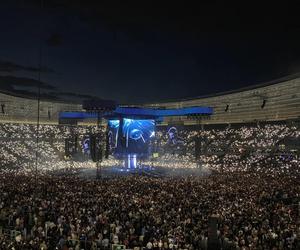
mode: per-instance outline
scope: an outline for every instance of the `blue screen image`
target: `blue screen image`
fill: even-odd
[[[145,143],[149,141],[149,139],[155,136],[154,127],[154,120],[141,120],[129,119],[125,118],[123,122],[123,136],[127,138],[127,139],[131,139],[136,141],[141,140]]]
[[[149,145],[151,140],[155,137],[155,120],[148,120],[134,119],[124,118],[121,122],[118,120],[108,120],[109,134],[109,143],[115,157],[117,158],[124,157],[129,154],[135,154],[138,156],[146,157],[149,155],[150,151]]]
[[[109,146],[110,150],[112,150],[117,147],[118,137],[118,133],[120,121],[118,120],[109,120],[108,123],[109,132],[108,130]]]
[[[119,127],[120,121],[118,120],[109,120],[108,123],[109,128],[116,129],[120,128]]]

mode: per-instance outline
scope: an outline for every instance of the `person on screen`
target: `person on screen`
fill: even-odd
[[[175,145],[180,144],[184,144],[184,140],[180,137],[178,136],[178,132],[176,128],[175,127],[171,127],[168,131],[169,143]]]

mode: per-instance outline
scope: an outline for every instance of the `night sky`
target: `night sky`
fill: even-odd
[[[14,91],[36,91],[36,85],[41,84],[43,94],[53,95],[64,94],[70,96],[74,94],[95,96],[106,99],[113,99],[120,103],[140,103],[179,99],[204,95],[235,89],[261,83],[300,72],[300,29],[299,14],[294,6],[286,6],[282,4],[277,6],[231,6],[213,1],[205,5],[184,5],[183,1],[179,4],[163,4],[155,5],[153,1],[143,1],[127,4],[122,1],[108,1],[108,5],[100,4],[95,1],[81,1],[45,0],[41,10],[40,1],[32,1],[0,0],[0,89]],[[40,46],[42,53],[42,62],[40,82],[38,80],[39,58]]]

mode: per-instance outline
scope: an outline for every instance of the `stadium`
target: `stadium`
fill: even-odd
[[[1,0],[0,5],[0,160],[0,250],[261,250],[300,250],[300,35],[297,8],[285,7],[283,3],[255,7],[210,1],[193,6],[190,2],[171,3],[148,1],[133,3],[129,1],[35,0]]]
[[[183,246],[191,244],[196,249],[205,249],[209,241],[215,239],[225,249],[232,249],[240,244],[269,247],[281,244],[285,250],[293,238],[296,243],[299,221],[299,158],[300,79],[297,75],[253,87],[194,99],[143,105],[133,108],[142,110],[146,108],[156,110],[179,109],[200,106],[212,107],[213,111],[210,115],[192,114],[184,116],[179,115],[157,119],[151,129],[156,132],[154,139],[147,145],[146,156],[139,154],[140,147],[134,151],[138,159],[130,160],[118,157],[112,141],[108,140],[110,118],[95,118],[94,114],[98,112],[104,115],[103,110],[86,111],[83,104],[30,98],[1,92],[2,113],[1,118],[1,216],[2,233],[6,238],[0,240],[4,244],[24,244],[24,250],[32,244],[43,244],[54,247],[63,239],[69,247],[79,246],[83,249],[108,249],[113,244],[132,248],[136,246],[163,245]],[[61,115],[70,114],[87,114],[86,118],[66,118]],[[99,135],[98,146],[91,147],[93,135]],[[89,140],[88,149],[84,148],[84,140]],[[92,149],[98,157],[92,157]],[[60,197],[53,201],[51,197]],[[192,189],[187,193],[187,186]]]

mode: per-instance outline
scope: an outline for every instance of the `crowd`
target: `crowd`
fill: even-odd
[[[38,175],[33,174],[35,155],[36,129],[35,125],[21,124],[17,125],[1,124],[0,135],[0,249],[111,249],[112,244],[123,245],[128,249],[173,249],[186,250],[207,249],[209,232],[209,219],[213,216],[218,219],[217,234],[217,242],[224,249],[239,249],[243,250],[262,249],[300,249],[300,179],[299,156],[297,152],[286,159],[281,159],[281,154],[285,154],[279,144],[284,138],[300,138],[299,127],[286,125],[242,126],[237,128],[213,129],[182,129],[171,139],[164,129],[157,129],[156,136],[157,152],[160,156],[142,164],[153,164],[167,168],[210,169],[210,175],[154,176],[132,175],[98,180],[87,178],[80,178],[77,174],[60,175],[52,170],[67,167],[69,163],[78,168],[95,166],[91,161],[81,162],[66,161],[63,157],[64,153],[64,139],[73,133],[83,137],[95,129],[94,127],[71,127],[59,125],[41,125],[38,155],[40,169],[48,172],[38,171]],[[195,138],[201,138],[200,153],[195,161]],[[102,163],[108,167],[120,163],[111,157]]]
[[[148,161],[143,161],[142,164],[147,165],[155,165],[161,167],[184,168],[189,168],[208,167],[213,170],[221,170],[234,171],[237,166],[243,166],[245,171],[254,167],[258,168],[263,164],[268,165],[273,164],[285,167],[289,162],[282,162],[280,157],[285,151],[279,150],[279,142],[285,138],[300,138],[300,130],[296,125],[290,126],[283,124],[269,124],[258,126],[242,126],[235,128],[209,128],[205,129],[197,128],[182,128],[172,135],[176,138],[171,140],[166,128],[157,128],[155,139],[155,149],[159,157],[156,158],[150,157]],[[65,168],[67,166],[75,168],[89,168],[94,166],[91,160],[86,160],[88,158],[80,157],[73,161],[68,161],[64,158],[65,152],[65,139],[72,136],[77,135],[79,152],[82,146],[81,143],[86,135],[94,133],[97,128],[94,126],[39,125],[38,161],[40,170],[49,170]],[[24,124],[5,124],[0,124],[0,166],[3,167],[22,169],[29,172],[35,167],[36,151],[36,125]],[[122,165],[122,162],[110,157],[102,162],[103,166],[109,166]],[[195,157],[195,144],[196,138],[200,138],[201,144],[198,150],[200,151],[198,158]],[[298,157],[293,157],[292,161],[298,162]],[[102,131],[104,134],[104,127]]]
[[[248,171],[253,168],[258,168],[262,165],[276,165],[276,167],[284,167],[300,162],[296,153],[290,161],[291,162],[282,161],[280,156],[285,153],[290,154],[285,150],[280,150],[280,142],[285,138],[294,138],[300,141],[300,130],[298,126],[288,126],[285,124],[268,124],[259,126],[241,126],[236,128],[202,129],[198,128],[188,129],[184,128],[177,131],[176,136],[181,143],[176,143],[176,140],[170,141],[170,137],[165,130],[160,130],[156,132],[156,137],[158,141],[158,151],[161,157],[154,163],[158,166],[167,167],[169,166],[181,168],[189,168],[208,167],[213,170],[235,171],[238,166],[240,170]],[[197,160],[195,157],[195,142],[198,138],[202,141],[198,149],[200,152]]]
[[[206,249],[208,242],[208,221],[211,215],[217,216],[219,223],[217,234],[219,243],[226,249],[299,249],[300,239],[300,192],[299,171],[292,174],[253,172],[237,172],[228,174],[224,173],[220,174],[215,173],[207,177],[156,178],[139,176],[131,176],[101,180],[81,179],[75,176],[41,176],[37,179],[27,175],[0,174],[1,197],[0,202],[0,222],[6,228],[11,228],[20,232],[13,240],[7,236],[0,236],[0,249],[109,249],[111,243],[125,245],[127,249],[196,249]]]
[[[95,133],[97,127],[93,126],[75,126],[53,125],[39,125],[38,142],[38,151],[37,149],[39,170],[45,171],[49,170],[60,169],[68,167],[77,168],[86,168],[94,166],[91,161],[78,162],[76,161],[66,161],[64,157],[65,153],[65,139],[79,135],[79,141],[86,135]],[[0,165],[2,168],[15,169],[21,169],[27,172],[31,172],[35,167],[37,139],[37,126],[34,124],[20,124],[2,123],[0,126]]]

